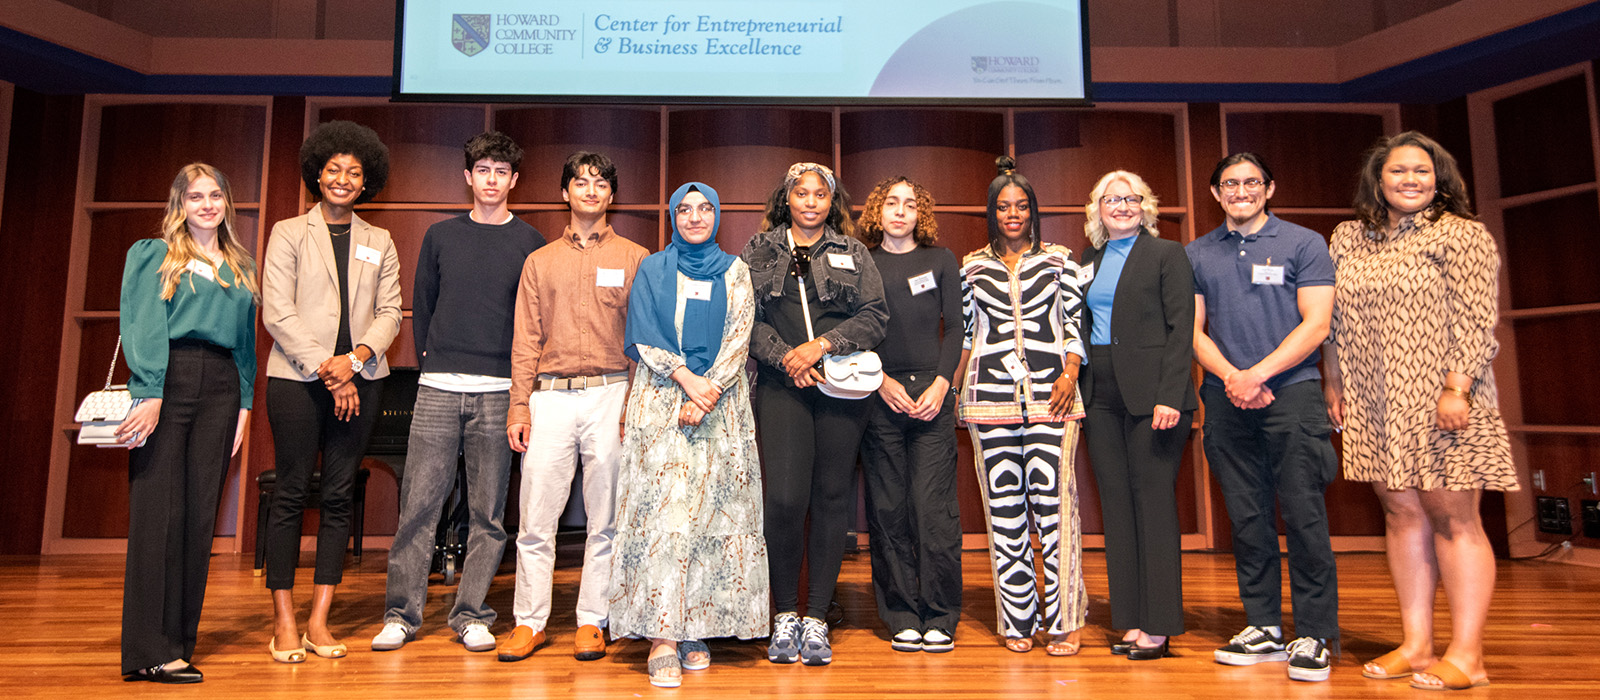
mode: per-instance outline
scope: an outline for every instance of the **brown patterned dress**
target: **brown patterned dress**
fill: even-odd
[[[1421,215],[1405,218],[1386,240],[1376,240],[1359,221],[1345,221],[1335,231],[1329,248],[1336,268],[1335,303],[1330,334],[1343,375],[1345,423],[1343,438],[1344,476],[1351,481],[1383,482],[1389,489],[1514,490],[1519,489],[1498,402],[1491,362],[1499,348],[1493,334],[1497,318],[1498,253],[1492,237],[1481,223],[1446,214],[1431,222]],[[1468,427],[1458,431],[1440,430],[1436,424],[1437,405],[1447,370],[1474,377]]]

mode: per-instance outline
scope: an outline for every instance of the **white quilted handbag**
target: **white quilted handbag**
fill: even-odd
[[[870,396],[882,385],[883,375],[881,358],[873,351],[858,351],[845,355],[824,354],[822,361],[824,381],[816,386],[823,394],[836,398],[857,400]],[[808,339],[815,339],[806,294],[805,281],[802,276],[798,281]]]
[[[119,336],[104,388],[88,394],[80,404],[73,419],[81,425],[76,442],[81,445],[94,445],[100,447],[128,447],[116,439],[115,432],[137,402],[130,394],[126,385],[111,385],[117,358],[120,352],[120,340]]]

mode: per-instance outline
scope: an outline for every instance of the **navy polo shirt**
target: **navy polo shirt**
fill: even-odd
[[[1228,361],[1240,369],[1250,368],[1274,351],[1303,319],[1298,309],[1297,288],[1333,285],[1336,277],[1326,241],[1315,232],[1270,215],[1267,221],[1257,233],[1245,237],[1223,225],[1185,247],[1194,272],[1195,293],[1204,296],[1208,333]],[[1272,389],[1307,380],[1319,379],[1320,351],[1313,351],[1305,360],[1268,380],[1265,385]],[[1252,283],[1254,265],[1283,266],[1283,285]],[[1206,384],[1222,387],[1222,380],[1208,371],[1204,380]]]

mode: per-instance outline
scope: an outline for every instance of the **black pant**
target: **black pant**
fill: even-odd
[[[754,407],[760,433],[765,482],[765,535],[769,558],[769,578],[776,610],[824,617],[831,602],[845,547],[845,537],[854,508],[849,499],[859,447],[866,420],[867,401],[828,398],[815,388],[796,389],[788,379],[764,368],[759,377]],[[806,609],[798,608],[799,573],[803,559],[808,565],[808,599]]]
[[[1337,474],[1337,459],[1329,440],[1330,426],[1319,381],[1311,380],[1285,386],[1275,391],[1275,401],[1261,409],[1239,409],[1229,401],[1223,388],[1209,385],[1201,388],[1205,404],[1204,444],[1206,455],[1223,495],[1232,526],[1232,540],[1240,594],[1249,626],[1282,626],[1282,581],[1274,503],[1279,504],[1286,529],[1295,635],[1337,640],[1339,636],[1337,574],[1329,533],[1324,491]]]
[[[269,512],[265,547],[266,587],[273,590],[292,589],[299,556],[303,513],[312,475],[317,471],[319,450],[321,454],[320,511],[314,584],[339,585],[351,528],[353,481],[379,410],[382,380],[369,381],[358,375],[353,379],[359,395],[359,412],[348,422],[335,416],[333,396],[320,380],[304,382],[280,378],[268,379],[267,406],[273,437],[276,461],[276,486]]]
[[[171,344],[158,424],[144,446],[129,451],[129,527],[122,616],[122,672],[126,674],[177,659],[192,660],[204,600],[216,514],[235,435],[241,398],[239,372],[228,350],[198,341],[175,341]]]
[[[871,404],[861,451],[867,500],[867,516],[871,541],[872,580],[880,617],[892,635],[902,629],[955,631],[961,608],[961,531],[956,486],[956,451],[953,395],[947,394],[939,415],[927,422],[894,411],[877,394],[864,400]],[[920,397],[935,377],[935,371],[896,375],[912,398]]]
[[[1176,480],[1194,411],[1182,411],[1176,427],[1158,431],[1151,428],[1152,415],[1134,416],[1123,402],[1115,377],[1118,370],[1106,346],[1090,346],[1093,392],[1084,420],[1085,438],[1101,501],[1113,628],[1139,629],[1151,635],[1166,636],[1184,633],[1179,525],[1177,521]],[[1123,371],[1148,371],[1152,368],[1128,368]]]

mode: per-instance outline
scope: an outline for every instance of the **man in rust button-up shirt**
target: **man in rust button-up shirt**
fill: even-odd
[[[525,453],[522,472],[513,633],[498,646],[501,661],[520,661],[546,641],[545,628],[549,618],[556,527],[567,500],[580,453],[583,465],[583,493],[588,532],[576,616],[575,656],[581,660],[598,659],[606,652],[601,630],[608,622],[607,590],[611,565],[615,484],[620,454],[620,428],[632,362],[622,352],[629,292],[635,272],[648,250],[614,233],[605,217],[617,184],[615,167],[605,155],[580,151],[569,158],[562,172],[562,195],[572,214],[562,236],[529,256],[524,264],[516,304],[512,359],[512,385],[507,434],[512,449]]]

